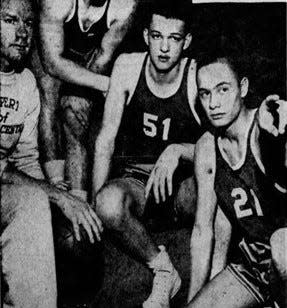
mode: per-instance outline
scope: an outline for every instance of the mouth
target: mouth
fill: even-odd
[[[218,120],[224,117],[225,114],[223,113],[218,113],[214,114],[210,114],[210,117],[214,120]]]
[[[159,61],[165,63],[169,61],[170,57],[168,56],[161,55],[159,56],[158,57]]]

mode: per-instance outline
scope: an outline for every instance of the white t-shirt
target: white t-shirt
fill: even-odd
[[[0,72],[0,148],[1,168],[0,173],[1,175],[8,162],[12,164],[20,170],[36,178],[43,178],[43,174],[38,160],[39,156],[38,145],[38,121],[40,109],[40,104],[39,93],[34,76],[30,70],[25,69],[20,73],[13,72],[7,73]]]

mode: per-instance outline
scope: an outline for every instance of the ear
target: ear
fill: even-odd
[[[185,37],[185,41],[183,49],[186,50],[190,45],[192,41],[192,37],[191,33],[187,33]]]
[[[148,30],[146,27],[143,32],[143,34],[144,40],[147,46],[149,46],[148,35]]]
[[[249,87],[249,81],[247,77],[243,77],[240,83],[241,97],[243,98],[247,95]]]

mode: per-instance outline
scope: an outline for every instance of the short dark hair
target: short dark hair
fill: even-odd
[[[201,68],[210,64],[217,63],[225,63],[231,68],[235,75],[239,84],[243,77],[248,77],[249,73],[249,67],[250,63],[249,63],[247,55],[243,53],[244,48],[235,42],[221,37],[221,39],[214,44],[211,43],[206,51],[201,52],[198,56],[197,61],[197,72]]]
[[[185,32],[189,32],[190,30],[192,16],[191,15],[191,8],[192,0],[153,0],[150,4],[148,8],[147,16],[145,26],[147,28],[149,27],[152,20],[152,15],[159,15],[169,19],[175,19],[182,20],[185,24]]]

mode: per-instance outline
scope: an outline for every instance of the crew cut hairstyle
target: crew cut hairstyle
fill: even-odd
[[[168,19],[175,19],[182,20],[185,24],[185,33],[190,32],[192,16],[192,0],[152,0],[148,7],[146,20],[145,25],[146,28],[149,28],[153,15],[159,15],[164,17]]]

